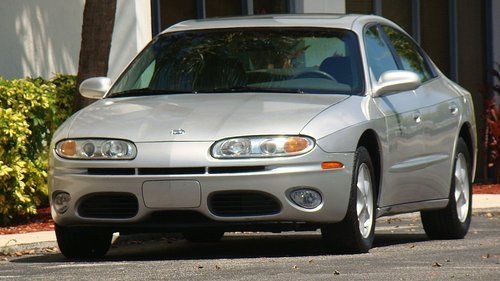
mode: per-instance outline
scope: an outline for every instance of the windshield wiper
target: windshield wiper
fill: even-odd
[[[208,90],[190,91],[181,90],[165,89],[155,89],[145,88],[133,89],[110,94],[106,98],[121,97],[130,97],[139,96],[158,95],[183,94],[212,93],[233,93],[245,92],[278,93],[296,93],[301,94],[305,92],[301,89],[279,88],[258,87],[246,86],[234,86],[236,87],[220,88],[216,88]]]
[[[235,93],[242,92],[259,92],[266,93],[264,92],[277,93],[297,93],[301,94],[305,92],[301,89],[281,88],[260,87],[246,86],[234,86],[236,87],[220,88],[216,88],[208,90],[200,90],[195,92],[200,93],[226,93],[237,92]]]
[[[115,97],[128,97],[139,96],[158,95],[179,94],[189,94],[193,92],[188,92],[184,90],[162,89],[138,88],[140,89],[133,89],[115,93],[113,93],[107,96],[108,98]]]

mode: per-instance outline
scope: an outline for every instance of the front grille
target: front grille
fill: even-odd
[[[211,194],[208,200],[208,204],[211,212],[218,216],[226,217],[249,216],[259,216],[276,214],[280,212],[281,206],[277,199],[273,196],[269,194],[261,192],[245,191],[227,191],[223,192],[216,192]]]
[[[216,174],[235,173],[242,173],[257,172],[261,172],[266,170],[266,166],[233,166],[231,167],[210,167],[207,171],[211,174]]]
[[[192,167],[194,168],[189,167],[185,168],[181,167],[182,168],[140,168],[138,169],[139,175],[177,175],[182,174],[180,175],[189,174],[204,174],[205,172],[205,168],[203,167]]]
[[[195,175],[204,174],[207,172],[210,174],[220,174],[243,173],[261,172],[266,171],[266,166],[230,166],[224,167],[221,167],[169,167],[141,168],[137,168],[137,174],[140,175]],[[136,175],[136,168],[88,168],[86,172],[90,175],[116,175],[120,176],[127,175]]]
[[[88,168],[88,174],[91,175],[135,175],[135,169],[133,168]]]
[[[94,218],[100,218],[121,219],[134,217],[138,211],[138,201],[135,195],[128,193],[95,193],[87,196],[83,198],[78,206],[78,212],[81,217]]]

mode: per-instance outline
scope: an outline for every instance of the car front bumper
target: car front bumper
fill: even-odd
[[[249,223],[274,222],[291,222],[321,224],[341,221],[346,214],[350,191],[354,153],[327,153],[317,146],[307,154],[295,157],[239,160],[222,160],[212,158],[208,153],[211,142],[159,142],[157,143],[136,143],[138,154],[134,160],[126,161],[69,160],[60,158],[52,150],[49,173],[49,189],[51,202],[54,195],[63,191],[69,193],[71,197],[67,211],[59,215],[52,206],[52,213],[55,223],[66,226],[132,226],[147,222],[156,211],[194,211],[219,224],[240,222]],[[250,215],[218,216],[211,210],[209,202],[210,194],[221,191],[259,192],[270,195],[279,201],[280,209],[278,213],[263,215]],[[128,218],[97,218],[82,216],[77,209],[83,198],[93,193],[129,193],[138,198],[138,210],[135,216]],[[305,209],[298,206],[289,199],[288,194],[292,189],[306,187],[319,191],[322,197],[322,204],[314,209]],[[140,174],[141,169],[157,169],[160,168],[188,168],[182,172],[166,173]],[[132,174],[123,175],[110,173],[92,174],[89,169],[108,171],[115,169],[127,169],[135,172]],[[328,170],[322,169],[321,162],[336,161],[344,164],[343,168]],[[188,171],[204,168],[202,173],[192,173]],[[222,168],[216,173],[211,173],[213,168]]]

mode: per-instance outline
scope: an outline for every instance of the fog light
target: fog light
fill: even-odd
[[[317,207],[321,204],[322,200],[321,194],[318,192],[314,190],[310,189],[299,189],[292,191],[290,194],[290,198],[294,203],[303,208],[312,209]]]
[[[71,195],[65,192],[61,192],[54,196],[53,205],[54,209],[60,214],[62,214],[66,212],[69,207],[69,203],[71,199]]]

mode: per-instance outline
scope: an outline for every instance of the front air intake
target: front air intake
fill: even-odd
[[[86,196],[81,200],[78,206],[78,213],[81,217],[90,218],[117,219],[133,218],[138,212],[138,201],[136,196],[130,193],[95,193]]]
[[[211,194],[208,199],[209,210],[215,215],[223,217],[256,216],[272,215],[280,212],[281,208],[279,201],[273,196],[267,193],[250,191],[226,191],[222,192],[216,192]]]

